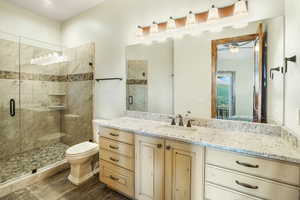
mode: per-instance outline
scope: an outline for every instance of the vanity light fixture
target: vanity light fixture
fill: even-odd
[[[196,13],[190,11],[186,17],[181,17],[177,19],[171,17],[165,22],[159,23],[153,22],[150,26],[144,27],[138,26],[136,34],[137,42],[147,44],[151,43],[155,41],[163,41],[170,37],[175,38],[181,38],[186,35],[193,35],[193,36],[201,34],[203,31],[220,32],[226,25],[221,25],[220,23],[214,23],[224,18],[229,17],[233,17],[232,20],[236,16],[241,16],[237,22],[237,24],[231,23],[226,26],[231,26],[234,28],[244,28],[249,24],[242,20],[244,15],[247,18],[248,10],[247,0],[235,0],[235,3],[225,7],[219,8],[212,4],[208,12]],[[184,25],[182,27],[182,21],[185,21]],[[145,34],[149,31],[149,34]],[[210,25],[206,27],[205,25]]]
[[[196,25],[197,21],[196,23],[196,18],[195,14],[191,11],[189,11],[188,16],[187,14],[185,26],[186,28],[190,28]]]
[[[215,4],[214,6],[213,4],[209,10],[208,15],[207,22],[210,23],[214,22],[220,19],[219,10],[216,6],[215,8]]]
[[[174,19],[172,18],[174,17],[170,17],[167,23],[167,31],[174,31],[176,28],[176,23]]]
[[[234,16],[240,16],[247,15],[248,13],[247,3],[246,0],[239,0],[235,3],[234,8]]]
[[[158,25],[154,20],[150,28],[150,32],[151,36],[153,34],[155,34],[159,32],[158,29]]]
[[[136,35],[139,39],[140,38],[144,36],[143,32],[143,28],[141,26],[137,26]]]

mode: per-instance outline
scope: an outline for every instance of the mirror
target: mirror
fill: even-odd
[[[127,47],[126,51],[127,63],[127,79],[126,83],[127,93],[127,97],[126,102],[127,110],[157,113],[173,114],[173,94],[172,90],[173,86],[172,80],[173,68],[173,56],[172,41],[165,41],[167,42],[149,45],[135,45]]]
[[[192,117],[206,119],[210,118],[281,124],[283,119],[283,88],[283,75],[280,71],[283,66],[284,50],[284,17],[279,17],[250,23],[246,26],[237,28],[226,27],[220,32],[205,32],[197,36],[186,36],[181,39],[169,40],[165,42],[146,45],[142,44],[130,46],[126,49],[127,57],[127,110],[141,111],[154,113],[173,114],[184,114],[190,111]]]

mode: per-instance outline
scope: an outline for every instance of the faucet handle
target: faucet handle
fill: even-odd
[[[179,124],[177,125],[181,126],[184,126],[183,121],[183,117],[180,113],[179,115],[178,113],[177,118],[179,118]]]
[[[190,119],[189,119],[187,123],[187,127],[191,127],[190,128],[192,127],[192,122],[196,120]]]
[[[171,125],[176,125],[176,117],[174,117],[170,116],[169,119],[173,120],[171,121]]]

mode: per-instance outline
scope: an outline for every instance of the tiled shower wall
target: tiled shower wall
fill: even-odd
[[[93,138],[92,120],[93,116],[93,81],[94,67],[95,49],[94,44],[89,44],[78,47],[64,50],[65,55],[68,57],[70,62],[68,63],[67,72],[69,77],[74,77],[67,83],[67,93],[66,100],[67,108],[64,114],[62,121],[62,129],[64,134],[66,134],[62,138],[63,143],[70,145],[73,145]]]
[[[91,121],[92,117],[93,89],[93,81],[94,45],[90,44],[84,45],[77,48],[63,50],[63,53],[69,57],[69,62],[44,66],[34,65],[30,65],[30,60],[39,56],[43,56],[53,52],[51,50],[25,44],[19,44],[15,41],[0,40],[0,136],[0,159],[8,156],[44,146],[56,142],[64,142],[68,145],[92,138],[92,128]],[[9,114],[9,100],[12,98],[16,99],[17,115],[12,118]],[[64,105],[66,110],[56,110],[49,107],[55,105]],[[21,65],[19,67],[19,57]]]

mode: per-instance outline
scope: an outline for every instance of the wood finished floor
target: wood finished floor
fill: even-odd
[[[70,170],[66,170],[56,175],[44,180],[12,193],[11,193],[4,197],[0,198],[0,200],[128,200],[127,198],[113,191],[98,181],[98,177],[94,176],[91,180],[80,186],[76,186],[70,183],[67,178]]]

